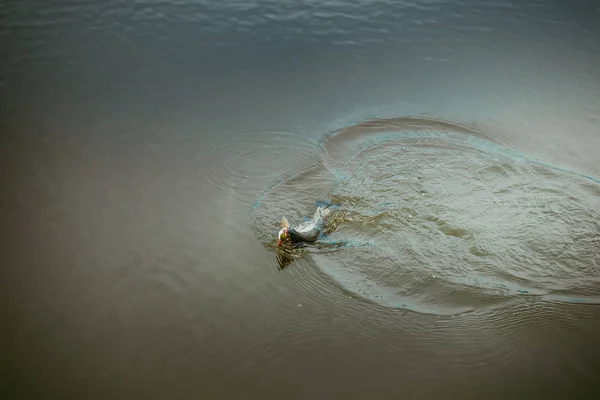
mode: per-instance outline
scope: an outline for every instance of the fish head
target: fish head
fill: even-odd
[[[288,229],[286,228],[282,228],[279,232],[278,236],[278,240],[276,245],[277,247],[281,245],[281,244],[288,236]]]
[[[278,241],[276,245],[278,247],[286,238],[287,240],[288,234],[289,223],[286,218],[286,217],[282,217],[282,228],[279,232],[278,237]]]

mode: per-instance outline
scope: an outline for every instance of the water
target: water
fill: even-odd
[[[342,130],[324,141],[322,161],[280,182],[261,195],[251,214],[260,239],[268,243],[273,241],[273,212],[282,215],[291,213],[301,222],[300,209],[310,209],[310,197],[320,194],[341,205],[330,219],[329,235],[318,243],[327,254],[313,256],[317,265],[343,287],[360,296],[387,306],[437,314],[453,314],[482,309],[485,305],[528,294],[555,301],[599,303],[598,268],[598,198],[600,190],[597,179],[532,159],[484,138],[485,132],[433,119],[400,118],[393,120],[376,120]]]
[[[600,134],[599,10],[595,2],[509,2],[185,1],[87,2],[1,1],[0,73],[3,182],[2,203],[5,251],[2,299],[4,360],[7,398],[198,398],[279,397],[298,398],[379,397],[386,398],[509,397],[595,397],[600,368],[598,346],[600,283]],[[273,248],[282,215],[295,224],[311,213],[319,200],[340,202],[321,243],[289,253]]]

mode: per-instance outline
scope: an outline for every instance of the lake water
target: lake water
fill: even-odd
[[[3,239],[2,338],[6,398],[533,398],[595,398],[600,392],[600,8],[594,1],[367,1],[265,0],[10,1],[0,1],[0,87]],[[326,235],[316,244],[298,249],[274,248],[284,215],[295,225],[313,214],[319,201],[339,205],[328,221]]]

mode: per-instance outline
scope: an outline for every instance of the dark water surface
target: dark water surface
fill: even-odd
[[[3,243],[6,247],[1,291],[3,388],[9,398],[593,398],[600,392],[600,9],[594,1],[223,1],[5,1],[0,1],[0,109]],[[295,224],[314,212],[316,200],[341,203],[328,223],[329,235],[316,245],[290,252],[273,247],[283,215]]]

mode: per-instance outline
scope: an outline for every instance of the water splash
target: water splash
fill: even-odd
[[[251,219],[260,240],[269,240],[274,230],[273,214],[284,212],[297,222],[304,215],[312,215],[315,197],[342,204],[332,215],[327,237],[319,245],[306,247],[298,256],[306,256],[341,289],[385,306],[438,314],[463,312],[490,305],[498,305],[516,297],[533,296],[548,300],[600,302],[600,225],[600,193],[598,179],[588,174],[529,157],[483,131],[458,124],[427,118],[397,118],[359,123],[327,136],[320,144],[317,156],[319,164],[280,181],[263,193],[252,208]]]

